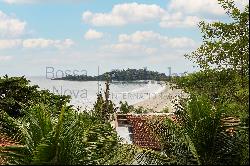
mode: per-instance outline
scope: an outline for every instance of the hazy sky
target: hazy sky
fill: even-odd
[[[185,59],[183,55],[195,50],[202,42],[200,30],[198,28],[197,23],[202,20],[209,21],[229,21],[222,8],[217,4],[217,0],[0,0],[0,75],[6,74],[13,75],[38,75],[45,76],[46,67],[52,67],[56,70],[87,70],[89,75],[97,74],[97,67],[100,66],[101,73],[112,69],[149,67],[149,69],[167,73],[168,67],[172,67],[172,72],[191,72],[195,70],[192,63]],[[242,8],[247,1],[243,0],[237,0],[236,4]]]

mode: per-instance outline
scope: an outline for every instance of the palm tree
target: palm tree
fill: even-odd
[[[53,116],[47,112],[49,108],[43,105],[37,105],[29,110],[26,116],[21,119],[12,121],[14,122],[18,128],[18,134],[15,134],[15,138],[18,142],[18,146],[9,146],[1,148],[1,155],[6,156],[9,164],[84,164],[98,164],[102,163],[106,156],[117,144],[117,136],[110,124],[103,123],[96,118],[91,116],[87,113],[78,113],[67,107],[62,107],[59,117]]]
[[[128,164],[160,164],[168,161],[170,163],[171,159],[160,153],[149,149],[140,148],[133,145],[126,145],[120,143],[116,133],[109,123],[105,123],[97,117],[85,112],[79,113],[70,108],[65,106],[61,108],[60,114],[56,116],[50,112],[56,112],[59,110],[48,110],[52,108],[42,105],[33,106],[22,119],[9,119],[8,123],[16,127],[17,132],[11,136],[9,132],[9,137],[12,137],[16,141],[15,145],[0,147],[0,154],[5,160],[7,162],[3,164],[29,164],[70,165],[95,164],[93,165],[108,164],[114,165],[121,164],[121,165]],[[0,132],[6,132],[2,127]],[[6,118],[9,115],[5,114]]]
[[[192,95],[185,103],[176,114],[177,122],[167,119],[160,124],[157,119],[148,123],[156,135],[160,138],[162,145],[162,152],[171,158],[175,158],[177,164],[212,164],[227,164],[229,165],[248,164],[249,156],[248,129],[241,126],[238,118],[228,118],[225,109],[221,108],[215,109],[212,105],[208,97],[201,95]],[[230,121],[234,123],[227,123]]]
[[[10,146],[0,147],[0,158],[5,157],[6,164],[51,164],[58,165],[65,164],[69,165],[86,164],[108,164],[113,165],[122,164],[166,164],[164,165],[176,164],[248,164],[249,155],[248,151],[249,147],[248,140],[248,130],[244,129],[238,121],[233,119],[237,124],[228,128],[224,129],[232,119],[227,118],[226,111],[222,104],[221,108],[215,108],[207,96],[191,94],[189,98],[176,113],[177,123],[167,119],[161,122],[157,119],[148,122],[154,132],[161,141],[162,148],[160,152],[141,148],[134,145],[121,144],[115,130],[113,129],[108,121],[104,121],[98,116],[85,112],[80,113],[67,106],[59,107],[52,107],[47,105],[41,104],[36,105],[27,110],[24,117],[17,119],[12,118],[2,111],[0,118],[0,132],[8,134],[16,143]],[[8,132],[4,127],[3,123],[7,123],[16,132]]]

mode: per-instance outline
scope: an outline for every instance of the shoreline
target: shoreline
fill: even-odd
[[[141,101],[139,101],[133,104],[128,104],[134,106],[135,108],[142,107],[147,109],[151,109],[154,111],[150,113],[172,113],[175,111],[174,104],[179,102],[179,97],[184,96],[185,98],[186,94],[181,90],[183,89],[179,89],[171,88],[169,83],[167,82],[164,86],[164,88],[160,91],[152,93],[150,94],[155,94],[148,97],[148,98]],[[87,109],[85,108],[89,108],[87,110],[92,108],[92,104],[83,106],[80,106],[80,110],[82,111]],[[122,95],[123,93],[128,94],[132,92],[120,92]],[[164,108],[168,110],[168,112],[163,112]],[[120,104],[116,104],[117,107]]]
[[[167,81],[167,83],[163,81],[153,81],[153,84],[160,84],[161,86],[162,87],[154,86],[150,86],[151,82],[150,80],[150,82],[144,90],[143,86],[142,88],[138,88],[128,91],[122,91],[112,92],[111,93],[110,99],[117,105],[115,106],[119,106],[119,101],[127,101],[129,105],[133,105],[136,108],[141,107],[150,109],[154,110],[151,112],[162,112],[164,108],[168,108],[169,112],[170,113],[174,111],[173,105],[172,101],[175,96],[180,94],[182,90],[178,89],[171,89],[169,84]],[[79,109],[81,111],[85,111],[93,108],[93,104],[94,104],[96,100],[95,101],[96,96],[91,94],[90,96],[88,92],[88,97],[83,99],[77,98],[72,97],[72,99],[70,103],[75,109]],[[70,86],[66,83],[66,85],[63,84],[59,86],[65,86],[65,89],[70,89],[72,85],[73,86],[75,87],[75,83]],[[52,80],[50,80],[48,85],[46,83],[46,86],[55,86],[52,82]],[[41,88],[42,86],[38,83],[35,82],[41,82],[42,81],[38,80],[33,81],[38,84]],[[62,80],[59,81],[67,82],[68,81]],[[33,82],[32,78],[30,82]],[[92,82],[97,82],[95,81],[89,81]],[[45,88],[48,89],[47,87]]]
[[[154,97],[150,98],[134,104],[132,105],[136,108],[141,107],[154,110],[152,111],[158,113],[159,113],[163,111],[164,109],[168,109],[168,112],[171,113],[175,111],[174,104],[174,103],[178,102],[178,100],[179,96],[183,96],[184,92],[180,89],[173,89],[171,88],[169,83],[168,82],[165,86],[164,90],[159,93]]]

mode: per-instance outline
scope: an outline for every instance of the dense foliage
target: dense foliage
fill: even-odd
[[[195,51],[187,57],[197,63],[201,68],[205,69],[213,67],[220,69],[221,68],[231,68],[238,72],[243,77],[248,76],[249,72],[249,5],[247,5],[243,11],[242,11],[236,7],[234,1],[230,0],[217,0],[225,10],[229,16],[233,21],[229,23],[216,22],[210,23],[200,22],[199,26],[203,35],[203,44]]]
[[[106,84],[106,92],[98,94],[98,98],[93,110],[86,112],[78,112],[66,105],[68,98],[64,96],[57,96],[45,91],[39,91],[37,86],[29,86],[29,82],[23,77],[10,78],[6,76],[0,79],[0,133],[8,135],[17,144],[0,148],[0,161],[3,156],[7,164],[66,164],[70,165],[81,164],[165,164],[184,165],[189,164],[216,165],[249,165],[249,115],[248,111],[249,105],[249,72],[249,54],[248,50],[249,40],[249,5],[242,11],[237,9],[232,0],[218,0],[234,22],[226,23],[217,22],[209,24],[202,22],[200,24],[204,41],[200,48],[187,57],[198,63],[202,70],[187,76],[172,78],[172,83],[189,94],[188,98],[182,99],[176,109],[175,120],[165,119],[152,119],[147,122],[161,142],[161,151],[157,152],[132,145],[121,144],[116,132],[111,126],[112,114],[118,110],[109,98],[109,83]],[[121,71],[115,71],[107,74],[119,81],[136,80],[161,79],[160,74],[148,72],[152,75],[147,76],[147,71],[142,69],[138,70],[129,69]],[[121,103],[120,112],[125,113],[133,112],[144,113],[145,109],[136,109],[126,103]],[[73,77],[77,80],[82,78]]]
[[[94,105],[94,109],[91,111],[93,115],[97,117],[105,122],[109,122],[114,119],[112,116],[116,111],[118,109],[115,105],[109,98],[110,94],[110,89],[109,87],[110,85],[108,81],[104,84],[106,84],[106,90],[104,92],[104,98],[103,95],[100,91],[97,95],[97,100]]]
[[[228,110],[227,115],[240,116],[242,121],[247,127],[249,123],[249,115],[248,111],[249,107],[249,5],[242,11],[236,7],[233,1],[218,0],[232,20],[230,23],[224,23],[220,22],[208,23],[201,22],[200,25],[203,34],[203,43],[200,48],[195,51],[186,57],[193,60],[201,67],[202,71],[192,74],[188,76],[175,79],[174,82],[180,87],[189,92],[194,92],[198,94],[206,94],[214,103],[213,105],[217,108],[222,107]]]
[[[124,104],[123,102],[120,102],[120,104],[119,113],[124,114],[132,113],[139,114],[143,114],[153,112],[153,111],[152,109],[148,109],[141,106],[137,107],[132,106],[134,105],[129,105],[125,100]]]
[[[20,143],[16,146],[6,147],[3,155],[8,156],[8,162],[14,164],[69,164],[73,165],[78,164],[98,164],[103,163],[113,147],[114,148],[117,144],[117,138],[116,133],[108,123],[104,123],[97,118],[86,113],[78,113],[65,106],[60,110],[54,110],[61,113],[56,117],[51,114],[49,110],[52,108],[42,105],[37,105],[27,110],[28,114],[18,120],[13,119],[13,123],[15,124],[18,131],[18,137],[15,135],[16,140]]]
[[[3,77],[0,77],[0,112],[4,111],[5,112],[12,117],[19,117],[24,115],[25,114],[24,110],[32,106],[41,102],[48,105],[52,107],[60,107],[68,102],[69,102],[70,98],[69,96],[62,96],[53,94],[46,90],[39,90],[37,85],[32,86],[28,84],[31,82],[24,77],[8,77],[7,75]]]
[[[163,73],[161,73],[153,71],[149,71],[146,69],[130,69],[124,70],[124,69],[122,70],[112,70],[111,72],[107,72],[101,75],[97,76],[93,76],[79,75],[75,76],[73,75],[68,75],[64,77],[60,78],[58,78],[56,79],[63,80],[82,81],[106,81],[107,78],[106,77],[107,75],[110,76],[110,81],[128,81],[147,80],[158,80],[156,81],[168,80],[168,76],[167,76]]]
[[[227,109],[227,114],[231,116],[239,116],[242,118],[248,118],[249,112],[248,114],[249,104],[249,91],[248,86],[241,87],[241,78],[239,74],[233,70],[229,69],[224,69],[219,71],[217,70],[207,70],[194,73],[184,77],[179,77],[172,80],[178,88],[183,88],[187,93],[191,92],[197,94],[203,94],[209,97],[210,101],[212,101],[215,107],[224,107],[224,109]],[[248,80],[248,77],[244,77],[244,79]],[[247,121],[247,119],[243,121]],[[248,85],[248,83],[245,84]]]
[[[179,164],[183,165],[188,164],[217,165],[229,165],[248,164],[249,160],[248,129],[246,129],[244,124],[237,123],[226,126],[226,123],[223,123],[223,119],[225,122],[227,117],[226,110],[222,107],[216,110],[213,106],[213,104],[207,96],[203,95],[192,95],[188,102],[183,102],[183,108],[176,113],[177,118],[177,122],[167,119],[161,122],[157,119],[154,121],[149,122],[152,129],[160,139],[162,144],[162,150],[166,155],[171,156]]]
[[[190,96],[187,101],[181,104],[181,111],[177,111],[178,125],[166,125],[175,127],[172,130],[165,128],[165,132],[174,136],[178,135],[180,130],[184,135],[181,136],[190,143],[187,144],[197,162],[201,164],[225,164],[230,165],[249,164],[249,97],[249,54],[248,50],[249,46],[249,6],[246,6],[244,12],[237,9],[232,1],[219,0],[219,2],[226,11],[228,15],[232,18],[233,22],[229,23],[223,23],[219,22],[211,23],[200,22],[200,27],[203,34],[203,43],[200,48],[191,54],[186,56],[195,62],[200,66],[201,71],[182,77],[177,77],[171,81],[176,86],[185,90]]]
[[[116,132],[109,123],[110,119],[105,119],[106,116],[102,117],[98,114],[105,115],[110,115],[106,112],[105,100],[98,100],[93,110],[88,113],[84,112],[80,113],[68,106],[56,107],[52,107],[42,103],[31,106],[22,117],[15,118],[11,117],[4,111],[0,113],[0,130],[1,136],[7,132],[8,137],[15,141],[15,145],[0,147],[0,161],[4,164],[33,164],[38,165],[42,164],[55,165],[79,165],[87,165],[92,164],[96,165],[107,164],[113,165],[118,164],[158,164],[164,161],[171,161],[171,159],[157,152],[137,147],[133,145],[129,145],[121,144]],[[9,130],[1,125],[3,122],[16,131],[10,133]],[[60,114],[55,114],[56,112]]]

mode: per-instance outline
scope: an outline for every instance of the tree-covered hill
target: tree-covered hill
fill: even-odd
[[[131,69],[127,68],[129,69],[124,70],[126,69],[118,70],[119,69],[114,70],[110,71],[112,72],[107,72],[101,75],[97,76],[78,75],[68,75],[64,77],[53,79],[56,80],[62,80],[81,81],[104,81],[108,79],[112,82],[113,81],[129,81],[146,80],[150,80],[163,81],[168,79],[169,78],[165,73],[161,73],[154,71],[150,71],[145,68],[143,69]]]

